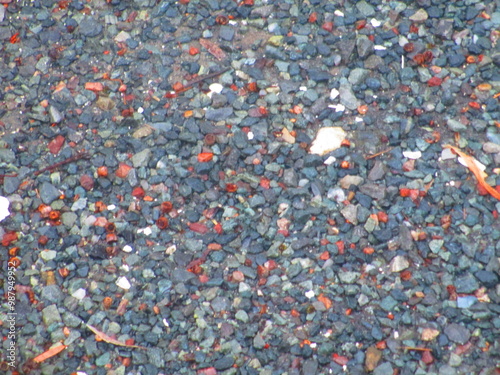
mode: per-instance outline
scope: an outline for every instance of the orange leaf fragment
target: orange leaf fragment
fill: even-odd
[[[192,55],[196,55],[201,51],[197,48],[192,46],[189,49],[189,54]]]
[[[500,201],[500,193],[493,187],[486,183],[485,178],[485,173],[480,170],[477,165],[475,159],[462,151],[456,147],[449,145],[443,145],[444,148],[449,148],[463,159],[469,169],[475,176],[479,184],[491,195]]]
[[[318,301],[322,302],[324,304],[326,309],[327,309],[331,308],[333,304],[331,300],[322,293],[318,296]]]
[[[120,346],[132,348],[143,349],[145,350],[146,348],[141,346],[135,345],[129,345],[125,343],[119,341],[115,339],[100,331],[94,327],[88,324],[85,325],[96,335],[96,339],[99,339],[108,343]]]
[[[105,88],[104,87],[101,82],[88,82],[86,83],[85,84],[85,88],[86,90],[95,91],[101,91]]]
[[[122,178],[126,178],[131,169],[133,169],[134,168],[124,163],[119,163],[118,169],[117,169],[116,173],[115,173],[117,177]]]
[[[52,347],[43,353],[34,358],[33,361],[37,363],[40,363],[58,354],[64,350],[67,346],[62,344],[61,345],[55,346]]]
[[[213,158],[213,153],[207,152],[203,152],[199,154],[198,155],[197,159],[199,163],[208,162],[212,160]]]
[[[184,117],[187,118],[191,117],[193,116],[193,112],[192,110],[188,110],[184,112]]]

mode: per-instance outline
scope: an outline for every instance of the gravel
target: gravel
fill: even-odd
[[[500,296],[500,237],[497,166],[500,160],[499,109],[500,55],[497,42],[500,13],[497,2],[327,2],[197,1],[161,2],[150,0],[111,2],[6,2],[0,9],[0,79],[3,89],[0,95],[0,195],[10,202],[0,228],[6,274],[12,262],[17,266],[14,279],[0,283],[4,295],[15,295],[15,361],[9,360],[11,299],[4,299],[0,313],[3,340],[0,369],[32,374],[76,373],[81,374],[365,374],[494,374],[499,364]],[[477,159],[492,190],[482,188],[468,166],[446,143]],[[36,362],[34,358],[61,342],[65,350]],[[104,333],[98,341],[91,327]]]

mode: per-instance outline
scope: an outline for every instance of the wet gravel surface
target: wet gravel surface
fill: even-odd
[[[10,214],[0,224],[3,299],[0,314],[2,340],[0,370],[23,374],[357,374],[497,374],[500,359],[499,202],[483,185],[500,186],[500,105],[500,9],[497,1],[257,1],[37,1],[28,2],[3,0],[0,9],[0,152],[1,194],[10,201]],[[340,127],[348,135],[338,149],[325,153],[310,151],[319,128]],[[482,186],[466,164],[460,164],[448,144],[475,158],[486,170]]]

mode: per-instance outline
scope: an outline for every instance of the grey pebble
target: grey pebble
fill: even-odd
[[[45,183],[42,183],[40,189],[39,188],[40,198],[43,203],[49,205],[54,201],[59,198],[61,194],[57,188],[53,185],[47,182],[43,182]]]
[[[469,330],[463,326],[459,324],[455,323],[452,323],[445,327],[444,332],[446,335],[450,340],[459,344],[465,344],[469,339],[471,335]]]

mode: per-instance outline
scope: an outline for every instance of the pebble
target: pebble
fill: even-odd
[[[408,268],[410,265],[409,261],[403,256],[398,255],[393,258],[390,265],[391,265],[391,272],[400,272]]]
[[[447,121],[447,125],[450,129],[451,130],[455,132],[461,132],[467,130],[467,126],[456,120],[452,119],[448,119]]]
[[[51,304],[53,305],[49,305],[42,310],[42,318],[45,325],[47,327],[55,323],[62,323],[62,319],[57,307],[55,304]]]
[[[346,132],[342,128],[338,127],[324,127],[319,129],[314,140],[313,141],[309,151],[312,154],[316,154],[322,156],[341,147],[341,143],[346,137]]]
[[[350,110],[354,110],[358,108],[359,104],[359,102],[354,93],[350,84],[343,82],[345,83],[341,83],[339,89],[340,103]]]
[[[50,205],[53,202],[60,197],[61,193],[56,187],[51,184],[47,182],[43,182],[41,185],[39,190],[40,198],[44,204]]]
[[[457,323],[451,323],[444,328],[444,332],[449,339],[454,342],[462,345],[466,343],[470,338],[471,335],[469,330],[463,326]]]

